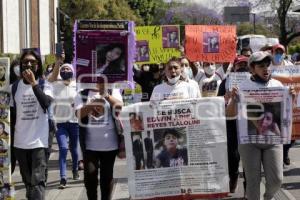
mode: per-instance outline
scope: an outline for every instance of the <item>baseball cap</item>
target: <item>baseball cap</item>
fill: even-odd
[[[255,62],[259,62],[265,59],[265,58],[269,58],[271,62],[272,58],[272,57],[268,52],[264,51],[258,51],[256,52],[255,52],[250,56],[248,61],[248,65],[251,66],[251,64]]]
[[[234,61],[234,65],[237,64],[241,63],[242,62],[247,62],[248,64],[248,57],[241,55],[240,55],[236,57]]]
[[[274,45],[272,50],[273,52],[277,49],[279,49],[283,50],[284,53],[285,51],[285,47],[284,46],[280,44],[275,44],[277,45]]]

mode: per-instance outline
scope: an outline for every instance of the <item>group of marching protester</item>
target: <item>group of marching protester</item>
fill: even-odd
[[[76,86],[74,66],[64,62],[63,57],[57,57],[56,62],[43,73],[40,53],[33,49],[28,49],[23,51],[19,61],[12,63],[10,71],[11,93],[11,105],[12,166],[17,159],[26,189],[26,198],[31,199],[45,199],[45,191],[47,180],[47,165],[50,155],[53,136],[57,139],[59,150],[60,188],[65,188],[67,184],[67,151],[71,150],[73,179],[78,181],[80,168],[84,168],[84,182],[87,192],[88,199],[97,199],[98,173],[100,168],[100,178],[101,200],[109,200],[113,184],[113,171],[116,155],[120,156],[116,119],[123,105],[122,89],[108,89],[105,84],[96,84],[96,88],[77,91]],[[230,192],[234,193],[236,189],[239,175],[239,162],[241,157],[245,181],[245,195],[250,200],[260,199],[261,164],[263,165],[266,182],[266,191],[263,199],[270,200],[279,189],[283,178],[283,164],[289,165],[290,162],[288,152],[291,145],[273,144],[238,144],[236,121],[232,116],[237,116],[238,90],[250,85],[255,88],[264,87],[283,87],[282,83],[272,78],[270,70],[273,67],[283,67],[292,64],[286,58],[286,50],[281,44],[271,46],[267,45],[257,52],[252,52],[251,48],[245,48],[236,57],[233,63],[219,63],[196,61],[192,62],[183,54],[181,58],[174,57],[164,64],[154,64],[134,65],[133,70],[135,83],[140,85],[143,94],[140,101],[159,101],[173,99],[203,98],[214,96],[224,96],[226,107],[226,116],[232,117],[226,121],[229,179]],[[247,72],[251,73],[251,78],[229,91],[227,77],[230,72]],[[270,127],[268,123],[272,124],[271,131],[276,132],[278,128],[272,121],[272,113],[268,113],[260,126]],[[171,156],[172,152],[172,147],[159,156],[161,166],[168,165],[164,158]],[[105,58],[111,62],[118,59],[121,53],[110,50]],[[165,140],[176,140],[176,133],[167,133]],[[141,159],[136,155],[137,168],[141,168],[146,163],[139,163]],[[291,86],[290,91],[291,95],[295,95],[295,90]],[[78,164],[81,159],[85,163],[83,167]],[[152,161],[147,161],[147,167],[152,166]],[[152,156],[153,150],[146,151]],[[183,164],[186,159],[184,155],[182,160]],[[105,65],[109,66],[107,60]],[[263,127],[260,132],[264,132]]]

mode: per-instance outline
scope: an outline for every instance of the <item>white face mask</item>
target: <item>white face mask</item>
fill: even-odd
[[[20,67],[21,66],[17,65],[13,68],[13,70],[16,76],[20,77]]]
[[[193,73],[190,67],[184,67],[184,69],[183,74],[190,79],[194,78],[193,77]]]
[[[214,64],[212,65],[207,66],[209,67],[204,67],[204,72],[209,75],[213,75],[215,73],[216,67]]]
[[[147,65],[143,67],[143,70],[147,72],[150,70],[150,66]]]
[[[177,76],[173,78],[169,78],[167,77],[169,83],[172,85],[176,84],[179,80],[180,78],[180,76]]]

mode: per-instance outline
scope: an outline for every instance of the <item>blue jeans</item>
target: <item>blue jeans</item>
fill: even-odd
[[[60,173],[60,177],[66,179],[66,161],[68,149],[70,147],[71,154],[72,158],[72,170],[74,171],[78,170],[78,148],[79,132],[78,123],[73,123],[68,122],[64,123],[57,123],[57,127],[56,138],[58,143],[59,149],[59,159]],[[68,136],[69,138],[70,145],[68,145]]]

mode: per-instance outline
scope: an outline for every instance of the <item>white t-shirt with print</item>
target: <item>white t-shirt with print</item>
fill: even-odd
[[[215,74],[210,77],[208,77],[204,74],[201,79],[200,79],[198,83],[199,87],[200,90],[203,97],[206,97],[217,96],[217,93],[220,85],[222,81],[218,75],[216,74]]]
[[[180,81],[173,85],[170,85],[166,83],[163,83],[156,86],[155,87],[151,96],[150,101],[166,100],[175,99],[180,99],[197,98],[201,97],[199,89],[195,87],[195,85],[191,83],[184,81]]]
[[[105,99],[105,111],[104,115],[100,116],[101,117],[88,116],[88,124],[86,130],[87,130],[85,138],[86,148],[87,150],[98,151],[109,151],[118,149],[118,140],[112,115],[110,104]],[[101,98],[98,92],[90,90],[88,94],[87,103],[90,103],[93,99],[97,99]],[[82,98],[79,93],[75,98],[75,110],[80,110],[83,106]],[[112,89],[112,96],[118,100],[122,101],[122,97],[119,89]]]
[[[75,81],[71,81],[69,85],[65,85],[62,81],[56,81],[52,83],[53,87],[54,104],[53,105],[54,111],[53,115],[56,123],[64,123],[66,122],[77,123],[78,121],[75,115],[74,103],[74,99],[77,94],[76,87],[76,83]]]
[[[45,113],[43,109],[39,103],[34,93],[31,85],[24,84],[23,80],[19,80],[18,87],[15,95],[16,111],[16,120],[14,140],[14,147],[25,149],[44,148],[48,148],[49,127],[48,120],[48,112]],[[46,81],[44,85],[44,93],[49,96],[53,97],[52,92],[52,88],[50,84]],[[12,99],[11,106],[14,106]]]

